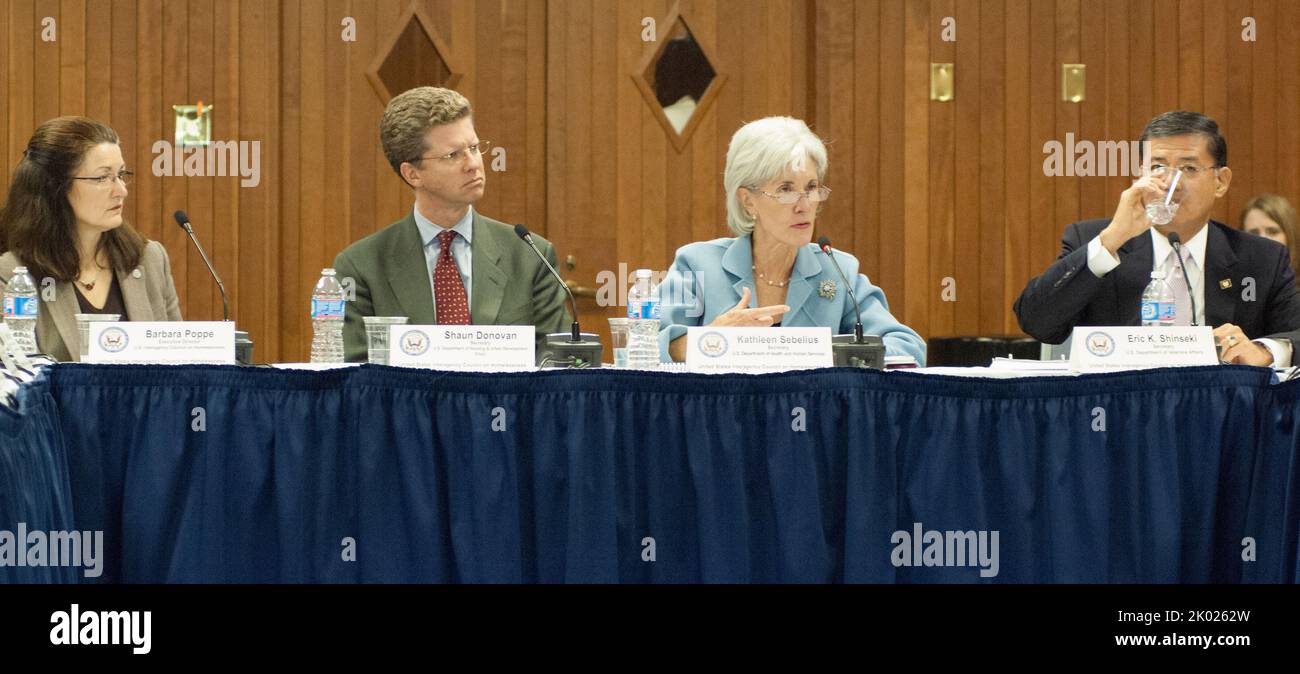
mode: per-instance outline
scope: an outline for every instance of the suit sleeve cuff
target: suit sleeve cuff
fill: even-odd
[[[1102,246],[1099,235],[1088,242],[1087,252],[1088,267],[1096,277],[1101,278],[1120,265],[1120,260]]]
[[[1273,358],[1273,367],[1280,368],[1291,367],[1292,363],[1293,346],[1289,340],[1278,340],[1266,338],[1261,338],[1254,341],[1268,349]]]

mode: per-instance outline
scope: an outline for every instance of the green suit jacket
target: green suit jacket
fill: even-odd
[[[349,246],[335,257],[334,267],[341,282],[351,277],[356,297],[346,303],[344,337],[346,360],[353,362],[367,360],[367,341],[363,321],[364,316],[406,316],[412,325],[436,325],[436,310],[422,241],[412,213],[405,218]],[[473,325],[535,325],[539,350],[546,334],[567,331],[571,319],[565,306],[566,294],[526,243],[515,235],[513,227],[473,212],[470,313]],[[552,244],[534,234],[532,239],[553,266],[557,258]]]

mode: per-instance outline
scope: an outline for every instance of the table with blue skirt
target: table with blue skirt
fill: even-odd
[[[837,582],[894,583],[1291,583],[1300,578],[1296,549],[1300,533],[1300,382],[1277,383],[1269,369],[1223,366],[993,380],[910,372],[831,369],[757,375],[591,370],[500,374],[436,372],[369,365],[322,371],[214,366],[99,366],[66,364],[50,367],[20,391],[17,409],[0,406],[0,529],[103,531],[102,574],[90,579],[76,568],[0,566],[0,582],[549,583]]]

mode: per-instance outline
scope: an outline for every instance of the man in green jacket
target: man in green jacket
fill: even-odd
[[[485,171],[483,156],[487,144],[475,132],[469,100],[453,90],[421,86],[392,98],[380,123],[380,140],[386,157],[396,173],[415,193],[413,213],[341,251],[333,264],[338,276],[355,294],[347,301],[344,334],[346,361],[364,361],[367,356],[367,340],[363,320],[364,316],[407,316],[412,324],[535,325],[539,351],[546,334],[565,331],[571,319],[565,306],[566,294],[526,243],[517,238],[512,227],[475,212],[472,205],[484,195]],[[552,244],[534,234],[532,238],[552,266],[557,258]]]

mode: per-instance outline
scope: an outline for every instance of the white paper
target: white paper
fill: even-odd
[[[1212,330],[1209,326],[1140,326],[1101,327],[1095,326],[1079,326],[1073,330],[1071,358],[1072,367],[1079,372],[1093,372],[1164,367],[1214,365],[1219,363]]]
[[[89,327],[89,349],[85,362],[101,364],[124,363],[151,364],[235,364],[235,326],[233,322],[92,322]]]
[[[466,371],[530,371],[536,369],[535,344],[536,329],[532,326],[462,325],[390,325],[389,345],[389,364],[394,366]]]
[[[771,328],[717,327],[689,327],[687,331],[687,369],[694,372],[771,372],[828,367],[834,366],[831,329],[826,327],[799,328],[791,327]]]

